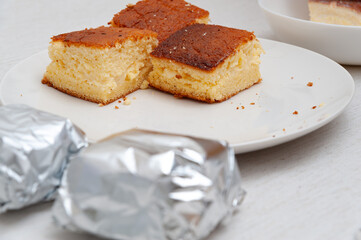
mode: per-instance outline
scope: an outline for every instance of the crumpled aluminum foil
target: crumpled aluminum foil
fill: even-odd
[[[43,201],[53,199],[57,188],[60,184],[61,178],[65,167],[68,163],[69,157],[74,154],[87,145],[87,141],[82,131],[77,128],[67,119],[33,109],[25,105],[9,105],[0,107],[0,214],[11,209],[19,209],[23,207]]]
[[[53,208],[53,216],[56,224],[68,230],[85,232],[109,239],[136,240],[157,240],[174,239],[192,240],[205,238],[222,220],[228,219],[243,200],[244,192],[241,187],[239,170],[235,159],[233,150],[224,142],[138,130],[131,130],[88,147],[73,159],[65,173],[59,193]]]

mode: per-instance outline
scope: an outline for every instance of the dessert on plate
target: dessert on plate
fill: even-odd
[[[160,42],[164,40],[173,33],[182,28],[195,23],[208,23],[209,19],[209,12],[182,0],[142,0],[133,5],[128,5],[127,8],[121,11],[115,15],[109,24],[115,27],[122,27],[144,29],[151,30],[158,33],[158,38]]]
[[[310,17],[311,21],[324,23],[344,25],[348,25],[361,26],[361,0],[308,0],[309,9],[310,13]]]
[[[138,89],[147,77],[152,67],[150,60],[150,53],[158,43],[157,34],[151,31],[127,28],[98,27],[100,28],[88,29],[58,35],[53,37],[49,47],[49,56],[52,61],[47,68],[43,78],[42,82],[63,92],[76,97],[93,102],[105,105],[110,103]]]
[[[178,31],[159,44],[151,54],[151,60],[153,65],[153,69],[149,76],[148,81],[151,86],[158,89],[172,94],[178,97],[184,97],[206,102],[211,103],[224,101],[243,90],[261,81],[261,77],[259,68],[260,60],[260,56],[263,50],[259,42],[254,34],[247,31],[215,25],[197,24],[193,24]]]

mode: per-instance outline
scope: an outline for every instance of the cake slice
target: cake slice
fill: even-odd
[[[150,53],[158,43],[157,34],[151,31],[127,28],[98,27],[100,28],[90,29],[62,34],[53,37],[49,47],[49,56],[52,61],[47,68],[43,78],[42,83],[46,84],[70,95],[86,100],[105,105],[110,103],[138,89],[147,77],[152,67],[150,60]]]
[[[308,2],[310,14],[311,21],[332,24],[361,26],[361,0],[309,0]]]
[[[195,23],[208,23],[209,19],[209,12],[186,2],[183,0],[143,0],[138,2],[134,5],[130,5],[125,9],[116,14],[110,23],[113,27],[125,27],[151,30],[158,33],[158,37],[159,41],[163,41],[173,33],[182,28]]]
[[[261,81],[261,77],[259,69],[260,59],[260,54],[264,51],[253,33],[243,30],[234,29],[216,25],[195,24],[180,30],[161,43],[151,54],[151,60],[153,65],[153,69],[149,76],[149,84],[153,87],[163,91],[168,92],[178,97],[184,97],[206,102],[211,103],[223,101]]]

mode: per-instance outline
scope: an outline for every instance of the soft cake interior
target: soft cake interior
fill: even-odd
[[[71,95],[90,101],[103,104],[107,104],[116,100],[140,88],[141,85],[149,73],[152,67],[150,62],[149,55],[158,42],[155,37],[148,36],[135,40],[130,38],[121,43],[116,44],[114,47],[98,48],[79,45],[70,45],[60,41],[55,41],[50,44],[49,49],[49,55],[52,61],[48,67],[43,79],[43,83],[47,84],[59,90]]]
[[[309,5],[310,17],[311,21],[324,23],[344,25],[348,25],[361,26],[361,13],[357,11],[350,8],[341,6],[337,6],[336,2],[324,3],[309,1]]]
[[[241,91],[250,87],[261,80],[260,70],[259,72],[260,56],[263,50],[258,40],[256,39],[240,45],[235,53],[229,57],[215,69],[210,71],[203,70],[170,60],[165,58],[151,57],[154,67],[149,76],[149,81],[150,85],[161,90],[171,93],[175,95],[182,96],[211,103],[224,101]]]

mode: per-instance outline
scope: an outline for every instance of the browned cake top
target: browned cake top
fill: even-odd
[[[111,23],[115,26],[122,27],[145,29],[151,30],[157,32],[159,41],[162,41],[176,31],[184,27],[196,22],[196,19],[206,18],[209,16],[209,12],[188,3],[183,0],[143,0],[134,5],[130,5],[125,9],[115,15]]]
[[[359,12],[361,12],[361,0],[310,0],[308,1],[313,2],[328,3],[326,4],[332,3],[332,2],[337,4],[337,6],[341,6],[351,8]]]
[[[151,36],[156,38],[157,34],[151,31],[135,29],[128,28],[124,28],[102,27],[104,26],[93,29],[87,29],[80,31],[71,32],[62,34],[52,37],[52,42],[59,41],[66,43],[70,45],[82,45],[90,47],[104,48],[109,47],[114,47],[117,43],[121,43],[130,38],[137,39],[141,38],[145,36]]]
[[[160,44],[151,54],[154,57],[170,59],[180,63],[186,64],[203,70],[210,71],[215,68],[236,51],[238,46],[256,38],[253,33],[244,30],[234,29],[216,25],[194,24],[182,29],[178,31],[162,42]]]

